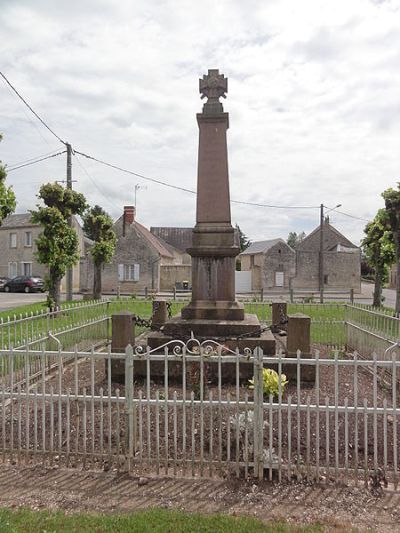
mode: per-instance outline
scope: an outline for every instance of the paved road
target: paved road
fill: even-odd
[[[40,293],[31,293],[27,294],[23,293],[8,293],[0,292],[0,311],[3,311],[19,306],[27,305],[39,302],[44,302],[46,299],[46,294]]]
[[[382,293],[385,299],[383,303],[387,307],[395,309],[396,291],[393,289],[383,289]],[[362,283],[362,293],[366,296],[369,301],[368,303],[372,303],[374,285],[369,283]]]
[[[5,311],[14,308],[18,306],[22,306],[32,304],[39,302],[45,302],[47,297],[47,293],[31,293],[27,294],[23,293],[8,293],[0,292],[0,311]],[[74,295],[74,299],[80,299],[83,297],[80,295]],[[62,299],[63,299],[65,295],[62,295]]]

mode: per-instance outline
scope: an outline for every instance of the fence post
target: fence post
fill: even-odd
[[[148,298],[148,287],[146,286],[144,290],[145,292],[145,300],[149,299]]]
[[[293,303],[294,303],[294,292],[293,288],[290,288],[290,302]]]
[[[127,345],[125,352],[125,402],[126,424],[127,431],[126,434],[126,446],[128,457],[128,471],[131,472],[132,461],[134,456],[134,452],[136,448],[135,437],[136,433],[135,430],[136,410],[133,405],[134,389],[134,362],[133,349],[131,345]]]
[[[354,304],[354,288],[351,288],[350,291],[350,300],[351,304]]]
[[[264,288],[261,288],[260,293],[260,299],[262,303],[264,300]]]
[[[259,347],[257,347],[253,353],[254,357],[254,435],[254,444],[253,448],[254,452],[254,477],[258,477],[260,480],[263,479],[264,471],[264,465],[263,430],[264,423],[263,416],[263,350]]]
[[[176,288],[174,285],[173,290],[173,300],[176,301]]]

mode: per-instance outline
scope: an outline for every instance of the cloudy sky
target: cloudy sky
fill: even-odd
[[[232,217],[252,240],[286,237],[289,231],[311,231],[319,222],[319,203],[332,207],[342,203],[340,211],[368,220],[383,205],[380,193],[388,187],[395,187],[400,175],[400,0],[212,0],[117,0],[0,0],[0,69],[56,133],[78,150],[125,168],[188,189],[196,189],[198,129],[195,117],[202,105],[198,92],[198,78],[210,68],[219,68],[229,79],[229,91],[223,107],[231,114],[228,136],[231,196],[234,200],[283,206],[312,206],[312,209],[276,209],[232,204]],[[135,184],[143,186],[137,193],[138,219],[147,226],[193,226],[195,219],[195,195],[147,182],[78,156],[73,158],[73,186],[85,194],[91,204],[100,203],[113,217],[119,216],[123,205],[133,204]],[[10,165],[63,148],[0,79],[1,132],[0,159]],[[9,173],[8,180],[18,195],[18,213],[33,207],[40,183],[65,178],[66,159],[64,155]],[[358,244],[365,222],[332,211],[331,222]]]

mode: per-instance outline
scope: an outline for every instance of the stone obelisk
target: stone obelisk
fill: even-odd
[[[161,331],[154,331],[147,335],[148,345],[154,348],[179,340],[197,339],[202,342],[212,339],[231,349],[240,349],[262,347],[265,353],[275,353],[275,339],[270,331],[263,331],[256,315],[244,313],[243,305],[236,301],[235,292],[235,259],[239,252],[239,248],[231,222],[227,143],[227,132],[229,125],[229,115],[225,112],[219,99],[227,94],[227,79],[215,69],[211,69],[200,81],[200,96],[207,98],[202,113],[197,114],[199,131],[198,175],[196,224],[193,230],[193,239],[192,246],[188,251],[192,258],[192,299],[188,306],[182,309],[181,316],[176,316],[167,321]]]
[[[202,112],[197,114],[199,134],[197,198],[196,225],[193,231],[193,245],[188,251],[192,258],[192,299],[189,305],[182,310],[182,319],[217,320],[244,320],[244,308],[235,300],[235,258],[239,252],[239,247],[235,242],[235,234],[231,222],[228,163],[227,142],[227,132],[229,125],[229,114],[225,112],[219,98],[226,97],[227,87],[227,78],[216,69],[211,69],[199,80],[201,97],[207,99]]]

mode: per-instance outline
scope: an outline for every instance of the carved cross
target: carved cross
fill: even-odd
[[[199,88],[202,99],[208,97],[207,104],[212,104],[219,103],[219,98],[221,97],[226,98],[226,95],[228,88],[227,86],[228,80],[223,74],[219,74],[219,69],[209,69],[207,75],[203,75],[203,78],[199,80]]]

